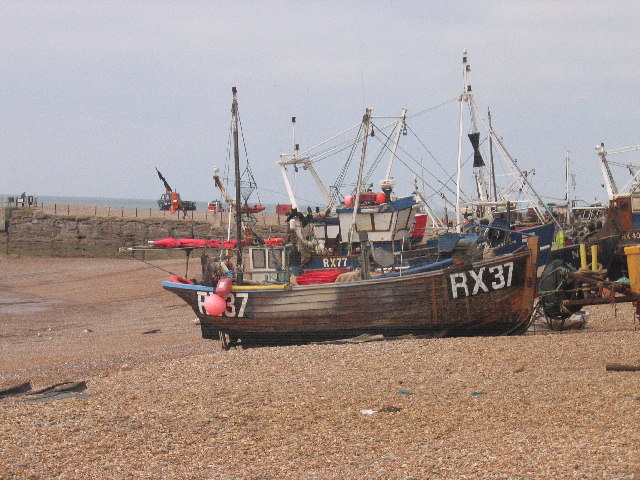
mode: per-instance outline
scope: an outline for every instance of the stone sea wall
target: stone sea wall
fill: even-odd
[[[214,228],[210,223],[193,221],[186,219],[141,219],[89,216],[52,215],[26,209],[0,209],[0,255],[11,256],[96,257],[123,257],[123,253],[119,253],[119,248],[137,245],[146,245],[149,240],[157,240],[168,237],[178,238],[226,238],[226,228]],[[261,227],[260,235],[267,235],[284,231],[284,226]]]

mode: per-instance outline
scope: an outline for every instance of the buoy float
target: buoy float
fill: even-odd
[[[354,198],[352,195],[348,195],[344,197],[344,202],[347,207],[352,207],[354,204]]]
[[[215,292],[218,296],[222,297],[226,297],[231,291],[233,279],[229,278],[220,278],[217,283]]]
[[[218,316],[222,314],[226,310],[227,304],[226,300],[220,296],[215,294],[212,294],[207,297],[204,302],[204,308],[207,314],[214,316]]]

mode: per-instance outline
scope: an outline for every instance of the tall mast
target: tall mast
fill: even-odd
[[[461,224],[460,199],[461,166],[462,146],[463,118],[463,107],[466,91],[466,77],[467,55],[466,48],[463,51],[463,74],[463,92],[459,98],[460,103],[459,120],[459,130],[458,147],[457,166],[456,189],[456,232],[461,232]]]
[[[234,149],[235,183],[235,194],[236,199],[235,204],[236,226],[237,246],[236,274],[237,282],[242,284],[243,277],[242,232],[241,205],[240,172],[239,157],[238,134],[238,114],[237,91],[236,87],[232,87],[233,100],[232,105],[232,130]]]
[[[494,203],[498,201],[496,180],[495,173],[494,159],[493,154],[493,140],[490,134],[489,136],[489,144],[490,158],[491,180],[493,193],[493,197]],[[491,131],[492,129],[491,116],[490,109],[488,109],[488,122]]]
[[[360,192],[362,181],[363,172],[366,156],[367,143],[369,135],[369,129],[371,121],[371,115],[372,109],[368,107],[363,118],[364,132],[362,150],[361,159],[359,167],[356,189],[356,193],[353,208],[352,224],[349,233],[348,244],[349,242],[349,251],[351,251],[351,246],[353,242],[353,237],[355,230],[356,221],[358,208],[359,208],[360,196]]]
[[[471,126],[472,132],[468,136],[472,144],[474,152],[474,156],[473,167],[478,197],[481,202],[485,202],[489,200],[489,187],[485,178],[485,165],[479,149],[479,133],[477,125],[476,111],[476,107],[471,85],[469,83],[469,78],[470,66],[467,62],[466,51],[465,49],[463,60],[464,67],[463,71],[464,83],[464,90],[461,97],[463,102],[468,102],[470,108]]]

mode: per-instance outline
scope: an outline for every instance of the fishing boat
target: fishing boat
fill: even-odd
[[[261,344],[286,344],[356,336],[366,333],[377,333],[391,336],[412,333],[441,335],[522,334],[528,327],[528,321],[533,309],[536,277],[537,238],[530,239],[528,245],[513,253],[466,265],[447,260],[400,274],[344,283],[328,283],[308,285],[247,285],[220,283],[215,287],[170,281],[163,282],[163,287],[181,298],[192,308],[199,319],[203,338],[220,338],[223,348]]]
[[[610,277],[616,279],[630,276],[627,266],[625,247],[636,246],[640,241],[640,167],[633,163],[614,162],[607,157],[611,155],[640,151],[640,145],[615,149],[605,149],[605,145],[602,143],[595,147],[603,178],[603,182],[608,194],[608,205],[605,210],[604,216],[597,222],[592,222],[585,237],[591,241],[600,241],[604,238],[611,236],[617,236],[618,240],[609,273]],[[617,178],[626,182],[620,187],[616,179],[620,174],[614,175],[612,167],[621,167],[631,175],[629,179]]]
[[[367,333],[376,333],[391,336],[412,333],[443,335],[522,334],[528,327],[533,308],[536,284],[536,264],[538,253],[538,239],[533,237],[515,251],[507,254],[465,261],[464,257],[450,258],[406,270],[374,275],[367,269],[338,276],[335,281],[309,284],[247,282],[244,271],[243,242],[237,242],[237,258],[231,278],[218,278],[216,285],[198,284],[184,278],[174,276],[162,284],[163,288],[177,295],[191,307],[199,319],[203,338],[220,339],[223,349],[258,345],[304,343],[311,341],[351,337]],[[240,182],[236,135],[234,130],[236,185],[236,205],[240,205]],[[367,265],[369,241],[360,235],[362,265]],[[238,238],[242,238],[241,215],[236,212]],[[237,112],[236,91],[234,87],[232,113]],[[357,199],[353,208],[357,215],[359,206]]]

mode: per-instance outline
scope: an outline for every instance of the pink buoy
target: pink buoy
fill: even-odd
[[[376,195],[376,201],[378,204],[382,204],[386,203],[386,195],[383,193],[381,192]]]
[[[204,302],[204,308],[207,314],[214,316],[218,316],[222,314],[226,310],[227,304],[226,300],[220,296],[215,294],[212,294],[207,297]]]
[[[354,198],[352,195],[348,195],[344,197],[344,202],[347,207],[352,207],[354,204]]]

